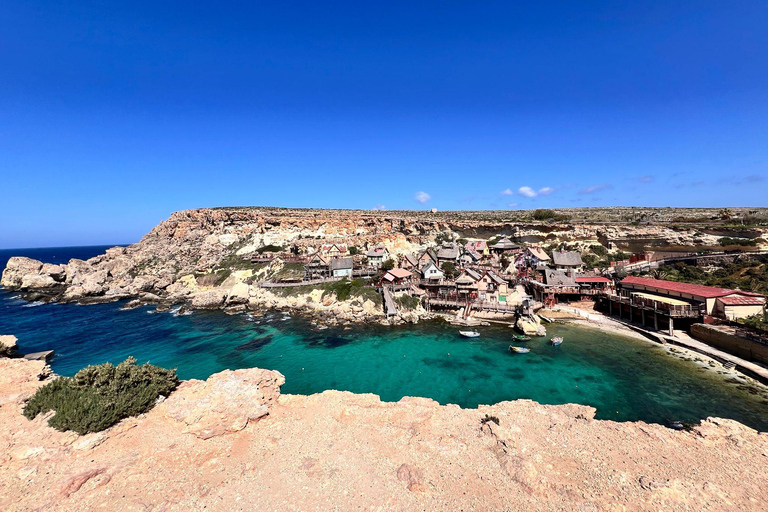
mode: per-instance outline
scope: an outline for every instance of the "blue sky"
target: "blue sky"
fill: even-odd
[[[491,209],[623,205],[674,206],[766,206],[768,171],[768,5],[764,2],[272,2],[44,2],[7,0],[0,15],[0,248],[133,242],[176,209],[228,205],[410,209]]]

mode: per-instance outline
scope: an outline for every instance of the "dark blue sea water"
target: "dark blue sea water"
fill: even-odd
[[[461,338],[454,327],[438,321],[407,327],[362,326],[321,330],[303,318],[275,312],[255,314],[228,315],[218,311],[198,311],[186,316],[173,312],[156,312],[151,306],[124,311],[121,303],[82,306],[74,305],[27,303],[16,294],[0,290],[0,333],[16,334],[23,352],[53,349],[56,353],[51,363],[55,372],[69,376],[86,365],[110,361],[116,363],[129,356],[166,367],[176,367],[181,378],[203,378],[227,368],[259,367],[279,370],[287,377],[283,392],[307,394],[333,389],[375,393],[390,401],[409,395],[430,397],[442,403],[454,403],[467,407],[525,398],[548,404],[577,403],[596,406],[598,419],[661,421],[676,420],[695,422],[708,416],[733,418],[755,428],[768,431],[768,402],[761,389],[748,389],[713,370],[669,355],[664,349],[656,345],[568,325],[549,325],[550,335],[563,335],[566,343],[555,348],[542,338],[528,342],[530,354],[510,354],[507,349],[512,331],[506,327],[481,327],[482,337],[471,340]],[[77,251],[85,259],[104,248],[63,249],[56,257],[65,260]]]

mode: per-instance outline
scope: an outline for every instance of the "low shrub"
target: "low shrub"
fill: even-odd
[[[160,396],[167,396],[178,386],[179,380],[174,369],[169,370],[148,364],[137,366],[134,358],[130,357],[116,366],[109,363],[87,367],[81,370],[73,377],[61,377],[40,388],[25,406],[23,413],[30,420],[41,414],[52,410],[56,413],[49,421],[50,426],[62,431],[72,430],[81,435],[104,430],[125,418],[141,414],[150,410]]]

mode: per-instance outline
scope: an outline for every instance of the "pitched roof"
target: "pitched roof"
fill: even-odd
[[[330,264],[331,270],[335,270],[340,269],[340,270],[351,269],[353,268],[353,257],[342,257],[340,258],[335,258],[331,260]]]
[[[581,277],[576,277],[575,281],[578,283],[608,283],[612,282],[608,278],[599,276],[585,276]]]
[[[387,249],[382,245],[376,245],[367,252],[367,256],[370,257],[381,257],[388,253]]]
[[[483,258],[480,254],[473,250],[469,249],[462,252],[461,257],[465,255],[469,255],[474,261],[478,261]]]
[[[717,299],[726,305],[742,306],[751,305],[761,305],[765,304],[765,297],[759,297],[752,295],[737,295],[732,295],[720,297]]]
[[[433,267],[441,273],[443,273],[443,272],[434,262],[430,260],[429,262],[422,266],[421,271],[423,273],[427,272],[426,271],[430,266]]]
[[[404,256],[404,260],[408,262],[409,264],[413,266],[417,266],[418,262],[418,259],[415,255],[411,254],[405,254]]]
[[[534,257],[541,261],[548,261],[551,259],[542,248],[537,246],[529,246],[528,250]]]
[[[497,284],[502,284],[506,283],[506,281],[495,273],[495,272],[488,270],[490,271],[486,271],[485,275],[488,275],[490,279],[496,283]]]
[[[387,274],[390,274],[396,278],[400,279],[407,278],[412,276],[412,273],[404,269],[400,268],[396,268],[391,270],[387,271]]]
[[[509,249],[516,249],[520,247],[520,246],[511,242],[508,238],[504,237],[491,246],[494,249],[506,250]]]
[[[458,258],[459,254],[458,246],[454,244],[448,244],[440,247],[437,252],[437,258],[440,259],[454,260]]]
[[[544,272],[544,276],[545,284],[549,285],[564,286],[575,286],[576,282],[573,277],[567,275],[562,271],[555,270],[551,269],[546,269]]]
[[[308,260],[309,264],[314,264],[312,263],[326,265],[328,264],[328,260],[322,255],[318,252],[311,255]],[[319,261],[314,261],[317,260]]]
[[[553,251],[553,260],[555,265],[566,266],[579,266],[583,265],[580,253],[573,251]]]
[[[480,280],[482,276],[477,272],[472,269],[467,269],[462,272],[462,274],[456,279],[456,283],[474,283]]]
[[[702,285],[640,277],[632,276],[628,276],[621,281],[621,285],[633,285],[651,287],[661,289],[670,292],[691,294],[707,298],[716,298],[739,293],[743,295],[753,295],[730,289],[713,287]]]

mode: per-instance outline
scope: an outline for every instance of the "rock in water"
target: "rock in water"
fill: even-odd
[[[18,347],[17,344],[17,338],[12,335],[2,335],[0,338],[0,357],[9,357],[15,354]]]

